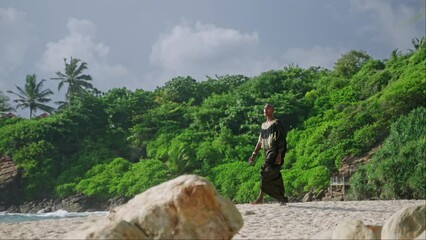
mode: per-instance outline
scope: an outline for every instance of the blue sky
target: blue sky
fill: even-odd
[[[351,50],[363,50],[376,59],[387,59],[394,48],[405,52],[412,47],[411,40],[425,35],[425,0],[231,0],[182,0],[178,1],[100,0],[83,1],[41,0],[34,1],[12,0],[0,0],[0,89],[4,92],[15,89],[15,84],[23,86],[26,74],[36,74],[38,80],[46,79],[46,87],[54,91],[56,100],[63,100],[64,89],[57,91],[57,82],[48,80],[58,71],[63,71],[65,58],[76,57],[89,64],[88,74],[92,75],[94,86],[103,91],[118,87],[152,90],[177,76],[191,76],[199,81],[205,80],[207,75],[241,74],[252,77],[271,69],[279,69],[293,63],[302,67],[319,66],[330,69],[341,55]]]

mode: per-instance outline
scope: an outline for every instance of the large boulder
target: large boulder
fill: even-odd
[[[335,226],[334,230],[321,232],[311,237],[311,239],[332,239],[341,240],[345,239],[362,240],[367,240],[380,239],[380,233],[377,232],[377,229],[381,229],[381,226],[364,225],[362,221],[358,220],[347,220]]]
[[[107,217],[92,225],[88,226],[84,226],[79,230],[73,232],[66,235],[65,238],[76,239],[102,239],[106,238],[123,239],[128,239],[132,238],[143,239],[231,239],[243,225],[243,220],[241,214],[231,201],[219,195],[212,184],[204,178],[194,175],[184,175],[151,188],[144,192],[136,196],[127,203],[121,206],[112,209]]]
[[[359,220],[349,220],[339,224],[332,233],[331,239],[376,239],[376,238],[372,230],[371,230]]]
[[[422,240],[426,239],[426,200],[424,203],[403,208],[393,214],[386,222],[384,226],[378,225],[365,225],[359,220],[348,220],[337,225],[334,230],[321,232],[311,237],[311,239],[393,239],[409,239]]]
[[[413,206],[406,207],[401,209],[393,214],[390,219],[388,219],[383,227],[382,232],[382,239],[414,239],[424,232],[426,228],[426,201],[425,203]]]

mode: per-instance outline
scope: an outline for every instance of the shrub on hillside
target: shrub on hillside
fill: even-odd
[[[424,160],[426,159],[426,128],[426,108],[420,107],[411,112],[406,116],[401,117],[391,125],[390,135],[385,140],[381,148],[372,158],[367,164],[357,171],[351,179],[351,195],[356,198],[371,197],[376,196],[383,199],[406,199],[417,198],[422,199],[426,198],[426,164]],[[368,183],[371,187],[363,186]]]

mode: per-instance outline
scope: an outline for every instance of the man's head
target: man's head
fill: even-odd
[[[274,107],[273,105],[268,103],[269,104],[265,104],[263,111],[264,112],[264,116],[268,117],[272,117],[274,112]]]

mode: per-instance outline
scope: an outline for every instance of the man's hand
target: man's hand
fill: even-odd
[[[255,155],[253,155],[248,159],[248,163],[250,164],[253,164],[255,160]]]
[[[275,163],[276,165],[280,165],[281,163],[281,153],[278,153],[276,159],[275,158]]]

